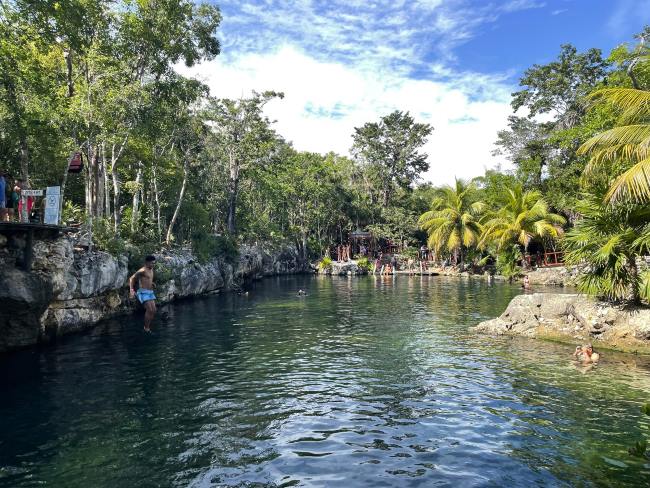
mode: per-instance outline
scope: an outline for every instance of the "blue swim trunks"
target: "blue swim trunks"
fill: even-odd
[[[154,294],[153,290],[139,288],[136,293],[136,295],[139,301],[143,304],[148,301],[155,300],[156,298]]]

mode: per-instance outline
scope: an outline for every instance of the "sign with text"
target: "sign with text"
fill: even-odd
[[[22,189],[21,191],[21,195],[26,197],[43,196],[43,190],[33,189]]]
[[[60,188],[58,185],[53,187],[47,187],[46,198],[46,203],[44,217],[44,223],[52,225],[58,225],[59,221],[59,212],[60,204],[59,206],[60,196]]]

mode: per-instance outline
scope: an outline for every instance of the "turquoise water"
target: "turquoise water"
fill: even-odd
[[[650,486],[650,462],[631,457],[626,450],[636,439],[650,438],[650,421],[639,414],[640,404],[650,400],[650,364],[645,359],[607,353],[598,368],[585,372],[569,361],[573,346],[521,339],[480,337],[468,332],[468,326],[501,313],[519,287],[453,278],[400,276],[383,278],[271,278],[255,285],[248,296],[223,295],[182,302],[170,306],[168,320],[156,324],[153,337],[141,333],[141,316],[109,321],[86,334],[67,337],[54,346],[18,352],[0,359],[0,486],[112,487],[177,486],[206,487],[316,486],[367,487],[396,486]],[[299,287],[310,292],[304,299],[294,296]]]

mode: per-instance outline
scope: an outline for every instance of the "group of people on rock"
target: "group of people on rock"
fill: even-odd
[[[4,170],[0,170],[0,222],[21,221],[21,217],[23,212],[23,200],[21,197],[21,191],[27,187],[24,181],[20,179],[15,179],[8,173]],[[30,196],[25,199],[28,216],[32,211],[34,198]]]
[[[344,244],[339,244],[336,248],[337,261],[339,262],[344,261],[348,261],[352,259],[352,252],[351,245],[348,243]]]

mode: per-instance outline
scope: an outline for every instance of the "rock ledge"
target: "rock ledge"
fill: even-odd
[[[516,335],[528,337],[550,339],[577,343],[590,341],[603,347],[642,353],[650,353],[650,308],[646,307],[626,308],[593,299],[583,295],[573,294],[535,293],[520,295],[514,298],[500,317],[480,323],[472,329],[476,332],[497,335]]]

